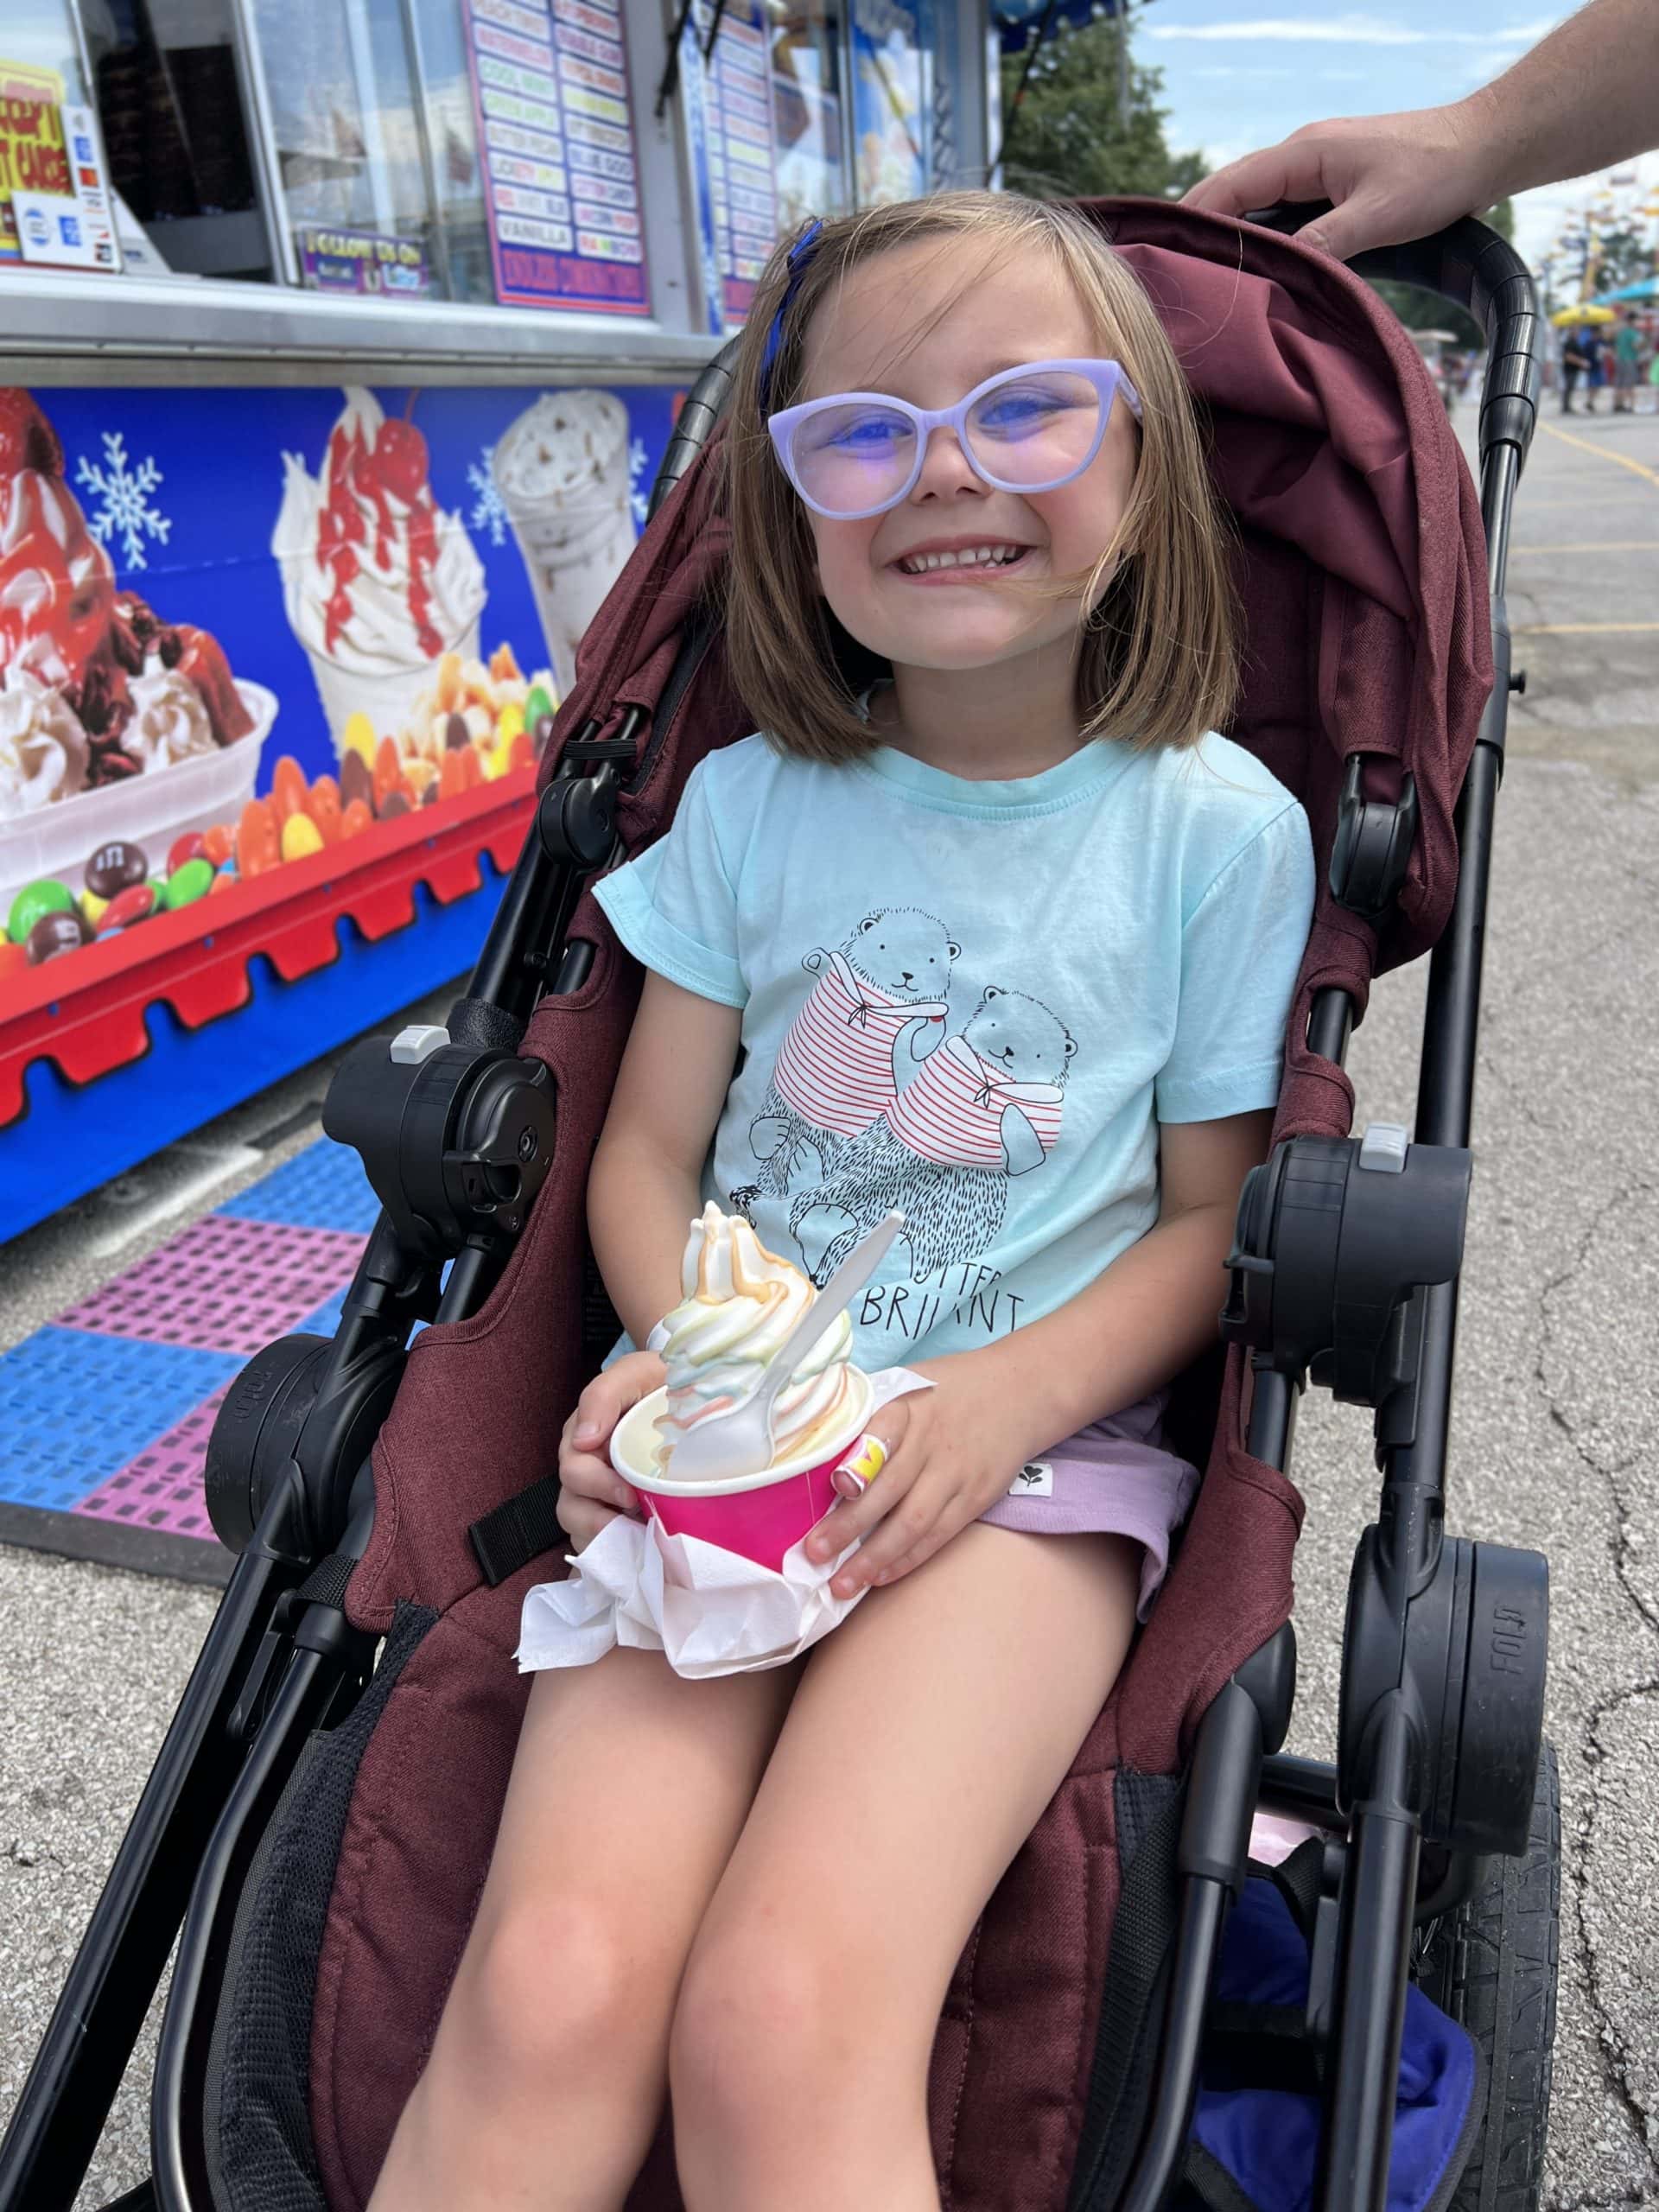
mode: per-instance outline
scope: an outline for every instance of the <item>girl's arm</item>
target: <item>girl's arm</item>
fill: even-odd
[[[1203,1122],[1160,1125],[1160,1219],[1086,1288],[1049,1315],[983,1347],[917,1363],[937,1388],[886,1406],[871,1421],[891,1458],[862,1497],[836,1503],[808,1541],[808,1557],[825,1561],[864,1535],[862,1548],[837,1571],[830,1587],[838,1598],[909,1573],[1003,1495],[1018,1467],[1086,1426],[1166,1385],[1214,1339],[1226,1288],[1224,1268],[1244,1175],[1265,1157],[1274,1115],[1267,1109]]]
[[[1047,1316],[964,1357],[1028,1405],[1034,1452],[1163,1387],[1213,1342],[1227,1287],[1223,1262],[1230,1245],[1243,1178],[1266,1157],[1274,1116],[1270,1109],[1211,1121],[1160,1125],[1160,1207],[1158,1223],[1084,1290]]]
[[[651,1329],[681,1297],[680,1268],[690,1222],[700,1211],[702,1170],[733,1076],[741,1035],[740,1010],[707,1000],[648,971],[589,1176],[587,1215],[594,1251],[613,1303],[634,1343],[643,1345]]]

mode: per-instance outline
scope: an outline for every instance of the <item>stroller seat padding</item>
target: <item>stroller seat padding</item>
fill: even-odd
[[[1341,267],[1276,235],[1158,201],[1089,205],[1147,285],[1204,410],[1216,481],[1236,520],[1245,647],[1243,696],[1232,730],[1304,803],[1322,882],[1290,1026],[1274,1135],[1348,1134],[1354,1097],[1346,1075],[1306,1045],[1307,1009],[1321,988],[1345,988],[1362,1010],[1370,975],[1433,944],[1456,888],[1452,811],[1491,679],[1483,536],[1474,491],[1423,363],[1381,302]],[[483,1877],[524,1694],[510,1658],[523,1586],[559,1568],[546,1558],[493,1592],[482,1588],[467,1527],[552,1468],[559,1430],[581,1386],[586,1177],[638,994],[639,975],[588,898],[572,928],[597,949],[580,991],[542,1001],[523,1044],[553,1071],[558,1116],[555,1165],[505,1276],[478,1315],[421,1334],[375,1452],[377,1525],[346,1602],[356,1624],[385,1634],[400,1606],[439,1616],[404,1666],[359,1761],[316,1961],[309,2060],[317,2193],[302,2212],[353,2212],[363,2203],[442,2004]],[[1109,1706],[985,1914],[957,1969],[935,2049],[931,2108],[945,2202],[959,2212],[1062,2212],[1077,2153],[1120,1880],[1119,1777],[1176,1776],[1200,1716],[1225,1678],[1287,1618],[1300,1499],[1288,1478],[1245,1451],[1249,1374],[1241,1351],[1228,1355],[1198,1500],[1168,1581]],[[728,681],[711,611],[726,552],[718,432],[653,522],[587,635],[544,774],[563,739],[593,719],[609,734],[630,702],[652,713],[639,772],[619,802],[618,834],[629,854],[663,831],[696,760],[751,728]],[[1414,778],[1421,825],[1397,912],[1380,932],[1336,906],[1325,886],[1346,755],[1370,753],[1377,791]],[[672,2164],[660,2150],[634,2192],[636,2212],[672,2212]],[[695,667],[681,663],[671,712],[655,711],[690,634],[702,641]]]

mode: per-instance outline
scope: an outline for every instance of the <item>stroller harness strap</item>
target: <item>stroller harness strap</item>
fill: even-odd
[[[486,1582],[493,1589],[532,1560],[569,1540],[556,1514],[561,1486],[556,1473],[544,1477],[469,1525],[468,1537]]]

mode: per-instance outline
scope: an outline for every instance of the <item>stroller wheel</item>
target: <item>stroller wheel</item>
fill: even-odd
[[[1552,2079],[1559,1937],[1560,1842],[1559,1782],[1554,1749],[1546,1741],[1540,1754],[1528,1845],[1522,1856],[1487,1858],[1471,1895],[1428,1929],[1415,1979],[1424,1993],[1466,2028],[1482,2053],[1485,2109],[1472,2152],[1446,2212],[1537,2212],[1542,2194],[1544,2149]]]

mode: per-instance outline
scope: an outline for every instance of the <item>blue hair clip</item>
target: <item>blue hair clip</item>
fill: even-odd
[[[759,400],[762,416],[768,412],[772,371],[782,341],[785,318],[795,297],[802,278],[810,261],[823,228],[822,219],[816,217],[789,251],[786,265],[790,273],[785,290],[773,317],[766,342],[759,378]]]

